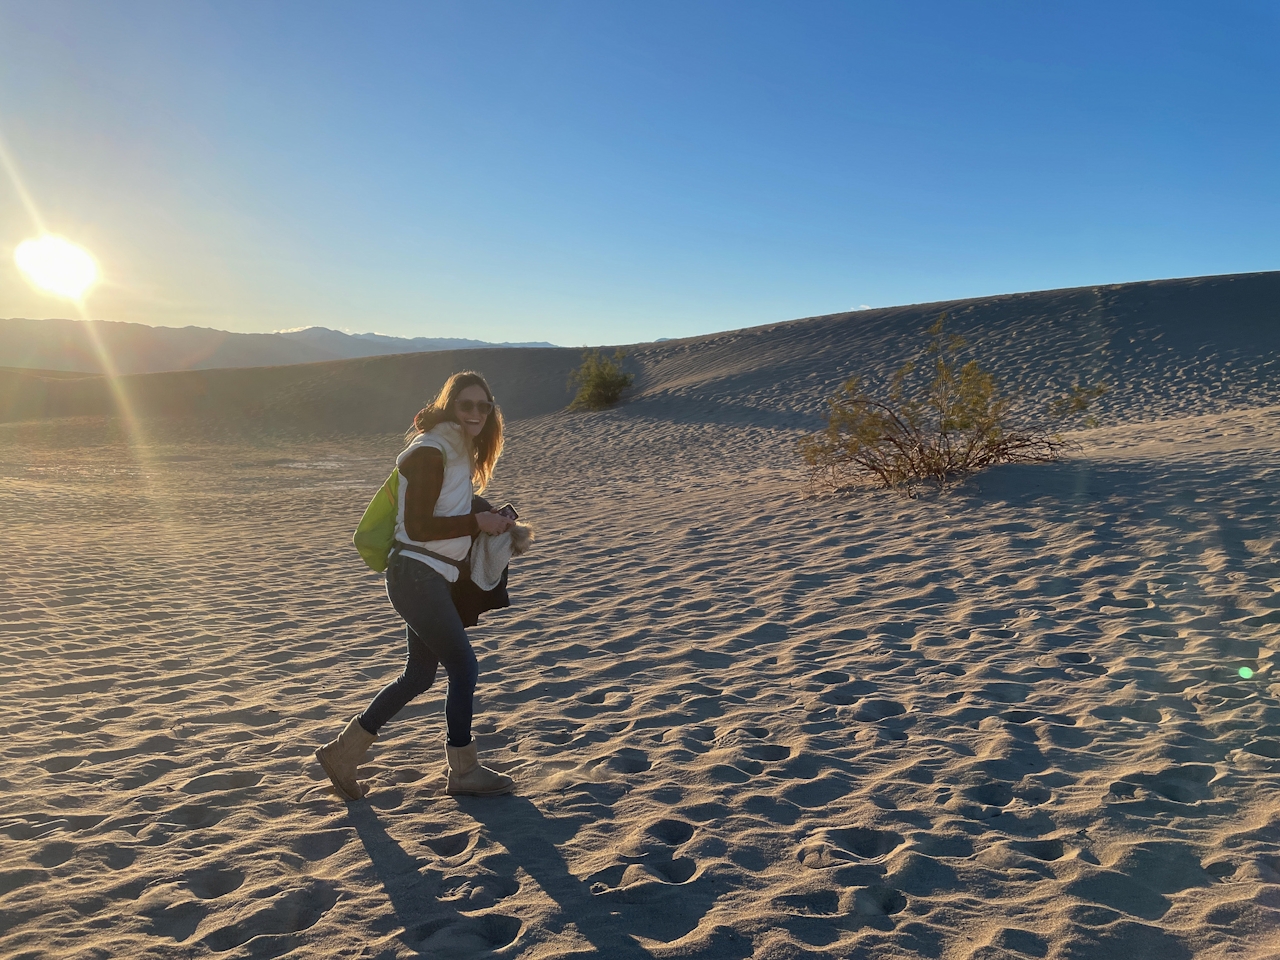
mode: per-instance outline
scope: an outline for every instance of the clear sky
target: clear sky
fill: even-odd
[[[1095,283],[1280,268],[1280,4],[1258,2],[820,2],[554,0],[427,2],[0,0],[0,138],[47,230],[81,243],[96,255],[106,280],[89,295],[88,313],[103,319],[265,331],[315,324],[362,332],[601,345],[682,336],[858,308]],[[12,250],[37,230],[9,177],[0,171],[0,316],[73,316],[74,307],[33,291],[14,269]]]

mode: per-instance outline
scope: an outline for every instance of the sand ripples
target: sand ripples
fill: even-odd
[[[335,799],[311,754],[397,672],[403,642],[378,578],[364,571],[348,543],[351,526],[394,450],[387,441],[274,448],[183,445],[144,484],[123,447],[97,446],[90,458],[28,443],[6,447],[0,635],[4,714],[0,742],[0,952],[15,957],[80,955],[86,942],[109,937],[117,955],[569,956],[966,957],[1266,956],[1280,917],[1279,813],[1273,791],[1280,755],[1275,659],[1280,640],[1275,520],[1280,461],[1268,443],[1274,409],[1096,432],[1075,462],[994,471],[945,498],[802,499],[787,428],[664,421],[643,410],[518,423],[494,491],[539,525],[537,548],[513,569],[513,606],[473,632],[482,670],[476,731],[483,753],[522,784],[517,798],[455,801],[442,795],[442,685],[385,728],[365,769],[374,793],[350,808]]]

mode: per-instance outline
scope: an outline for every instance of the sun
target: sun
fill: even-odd
[[[92,256],[83,248],[61,237],[47,234],[39,238],[25,240],[17,247],[14,257],[16,265],[36,287],[60,297],[80,301],[88,290],[98,280],[98,268]]]

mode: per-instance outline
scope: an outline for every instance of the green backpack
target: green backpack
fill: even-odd
[[[363,514],[353,536],[354,545],[367,565],[376,572],[383,572],[386,568],[390,552],[395,542],[398,501],[398,489],[400,476],[397,469],[393,469],[388,478],[371,500]]]

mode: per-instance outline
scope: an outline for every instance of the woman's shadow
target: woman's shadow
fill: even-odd
[[[700,876],[681,884],[644,883],[620,889],[596,885],[596,890],[571,872],[556,846],[572,839],[587,817],[547,818],[532,802],[520,796],[493,798],[457,798],[458,807],[479,823],[489,839],[505,848],[513,859],[560,908],[547,932],[553,935],[572,925],[600,956],[628,960],[653,957],[634,937],[639,936],[669,942],[695,929],[715,901],[711,880]],[[410,855],[386,831],[373,807],[362,804],[350,807],[350,819],[387,894],[404,944],[424,955],[434,955],[442,945],[439,938],[473,941],[478,952],[504,947],[518,937],[522,925],[517,918],[488,913],[469,916],[439,899],[440,882],[422,871],[423,863]],[[704,955],[736,959],[751,955],[751,941],[723,927],[712,931]]]

